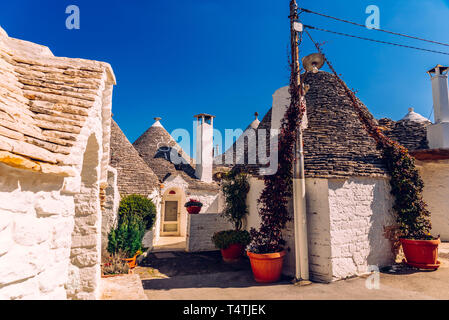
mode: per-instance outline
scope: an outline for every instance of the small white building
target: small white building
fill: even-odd
[[[0,29],[0,299],[97,299],[100,292],[100,279],[102,206],[106,204],[106,191],[108,187],[108,178],[115,173],[109,170],[109,148],[112,94],[115,78],[111,67],[108,63],[78,59],[55,57],[47,47],[9,37],[4,30]]]

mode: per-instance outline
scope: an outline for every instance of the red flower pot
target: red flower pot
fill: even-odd
[[[238,243],[236,244],[231,244],[228,248],[224,249],[221,249],[221,253],[224,261],[227,262],[233,262],[238,261],[241,257],[243,253],[244,248],[242,244]]]
[[[262,283],[270,283],[275,282],[279,280],[281,276],[284,258],[286,253],[285,251],[274,253],[262,254],[258,254],[247,251],[247,254],[250,260],[254,278],[257,282]]]
[[[406,263],[411,266],[423,269],[436,269],[440,266],[440,262],[438,260],[438,246],[440,242],[440,239],[434,240],[418,240],[400,239],[406,260]]]
[[[188,213],[191,214],[198,214],[201,210],[202,207],[200,206],[190,206],[186,208]]]

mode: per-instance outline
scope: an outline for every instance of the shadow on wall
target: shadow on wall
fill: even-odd
[[[370,227],[368,235],[370,250],[367,259],[368,265],[375,265],[380,268],[394,263],[395,259],[392,249],[392,244],[390,240],[385,237],[384,227],[390,226],[395,223],[394,213],[392,208],[393,204],[393,197],[390,192],[389,180],[385,179],[376,179],[376,184],[374,190],[373,200],[371,205],[371,209],[373,213],[370,218]]]
[[[142,283],[145,290],[166,290],[180,288],[203,288],[207,287],[214,288],[239,288],[259,286],[264,286],[264,284],[260,284],[254,281],[249,260],[247,257],[243,257],[240,262],[229,264],[223,263],[220,251],[211,251],[198,253],[172,252],[172,258],[157,259],[157,254],[151,254],[143,261],[143,265],[157,269],[161,273],[170,278],[160,279],[143,280]],[[292,278],[284,278],[278,284],[286,283]]]
[[[0,192],[12,192],[16,190],[20,190],[24,192],[34,192],[32,193],[58,191],[62,189],[64,182],[64,178],[59,176],[27,171],[11,167],[4,164],[0,163],[0,186]]]

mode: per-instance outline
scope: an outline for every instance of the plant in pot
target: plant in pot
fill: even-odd
[[[132,269],[136,266],[136,259],[138,255],[142,254],[142,241],[146,231],[152,228],[155,218],[156,209],[151,200],[139,195],[131,195],[122,199],[119,206],[119,213],[117,227],[111,231],[108,237],[108,245],[107,249],[109,253],[114,254],[121,252],[127,257],[124,259]]]
[[[382,153],[382,157],[390,176],[391,193],[394,197],[394,202],[393,209],[397,215],[396,218],[397,225],[385,228],[395,230],[392,234],[393,248],[398,247],[397,242],[398,237],[402,246],[405,257],[405,261],[408,265],[424,269],[437,269],[440,265],[438,258],[438,248],[441,238],[432,236],[430,232],[431,230],[430,213],[427,209],[427,204],[423,201],[423,197],[422,193],[424,185],[415,164],[415,160],[409,153],[405,147],[394,141],[384,134],[381,129],[372,117],[367,116],[366,110],[362,108],[353,91],[349,89],[346,85],[340,78],[330,62],[325,58],[326,62],[338,81],[343,87],[361,121],[369,133],[377,142],[377,147]],[[315,44],[318,51],[322,53],[320,46]]]
[[[189,201],[185,203],[185,206],[189,214],[196,214],[200,213],[201,209],[203,205],[200,201],[193,199],[189,199]]]
[[[393,208],[397,214],[397,220],[399,232],[399,239],[403,249],[406,263],[411,266],[424,269],[437,269],[441,263],[438,260],[438,248],[440,241],[439,236],[435,237],[430,234],[431,229],[430,214],[422,197],[422,192],[424,184],[415,165],[414,160],[402,146],[394,145],[383,147],[383,155],[386,161],[391,177],[390,179],[391,191],[395,198],[394,204]]]
[[[212,240],[216,248],[220,249],[224,262],[234,262],[239,260],[243,254],[245,248],[250,242],[250,235],[248,231],[242,229],[243,224],[242,221],[248,213],[248,209],[246,203],[246,198],[249,191],[250,187],[246,174],[232,171],[223,177],[222,191],[225,197],[225,207],[223,211],[222,216],[228,219],[233,224],[234,228],[233,230],[227,230],[218,232],[213,235]]]

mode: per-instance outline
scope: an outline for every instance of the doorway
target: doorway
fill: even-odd
[[[181,195],[176,190],[171,190],[166,193],[164,197],[161,224],[161,236],[170,236],[175,237],[181,235]]]

